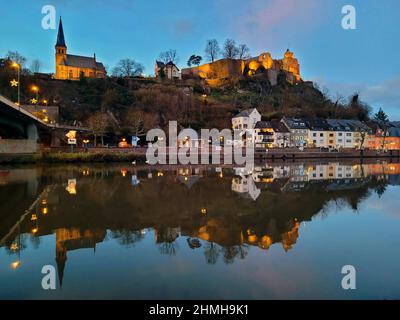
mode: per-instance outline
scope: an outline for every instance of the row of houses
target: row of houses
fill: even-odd
[[[297,147],[299,148],[310,147],[336,149],[346,148],[353,149],[367,148],[374,149],[386,149],[391,150],[400,149],[400,122],[389,122],[384,130],[378,127],[375,131],[366,124],[358,120],[346,119],[311,119],[289,118],[284,117],[280,120],[266,121],[262,121],[260,113],[255,109],[248,109],[241,112],[232,118],[232,129],[241,131],[242,141],[237,142],[242,144],[251,143],[257,147],[268,148],[276,148]]]

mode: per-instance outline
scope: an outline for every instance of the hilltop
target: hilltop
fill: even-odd
[[[278,78],[278,83],[272,86],[266,76],[261,74],[250,77],[239,77],[229,80],[217,87],[207,86],[204,81],[195,79],[175,81],[168,80],[158,81],[152,78],[125,78],[109,77],[102,79],[91,79],[83,78],[78,81],[60,81],[41,75],[32,75],[26,74],[21,76],[21,102],[27,105],[34,94],[28,90],[33,83],[40,88],[40,99],[46,99],[49,105],[60,106],[60,123],[71,124],[78,123],[87,125],[93,115],[103,114],[107,121],[108,131],[119,133],[132,132],[133,127],[138,134],[157,126],[165,128],[169,120],[177,120],[181,126],[194,128],[231,127],[230,118],[244,108],[256,107],[265,119],[281,118],[281,116],[355,118],[367,121],[369,114],[369,107],[358,100],[357,94],[349,102],[332,101],[311,82],[288,83],[283,76]],[[10,81],[15,78],[15,72],[6,67],[0,70],[0,93],[16,101],[16,89],[10,87]]]

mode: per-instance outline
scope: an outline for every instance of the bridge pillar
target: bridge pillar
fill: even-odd
[[[27,127],[26,131],[27,135],[27,139],[30,140],[35,140],[33,141],[37,142],[39,136],[38,134],[38,130],[35,124],[29,124]]]

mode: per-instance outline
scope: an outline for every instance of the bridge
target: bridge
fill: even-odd
[[[9,100],[3,96],[0,95],[0,154],[37,153],[38,144],[39,140],[41,144],[49,146],[59,144],[60,137],[70,130],[74,130],[80,132],[90,132],[88,128],[47,123]]]

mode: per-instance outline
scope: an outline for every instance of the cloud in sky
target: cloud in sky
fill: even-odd
[[[174,22],[174,34],[176,38],[180,39],[193,33],[194,31],[194,24],[191,20],[187,19],[181,19]]]
[[[238,19],[239,23],[235,22],[239,33],[243,38],[247,39],[252,44],[258,45],[265,44],[266,41],[270,43],[281,38],[287,39],[293,37],[310,28],[315,27],[319,23],[322,11],[324,7],[324,1],[314,0],[304,0],[300,1],[296,0],[271,0],[267,1],[263,0],[249,0],[247,9],[242,19]],[[282,32],[286,33],[285,37]]]
[[[313,79],[320,87],[329,89],[329,91],[332,97],[336,97],[337,95],[341,95],[347,97],[356,92],[360,94],[361,99],[366,102],[376,111],[381,107],[387,112],[392,120],[400,120],[400,77],[390,79],[386,80],[380,83],[371,84],[361,83],[340,83],[327,81],[323,78],[319,78]]]

